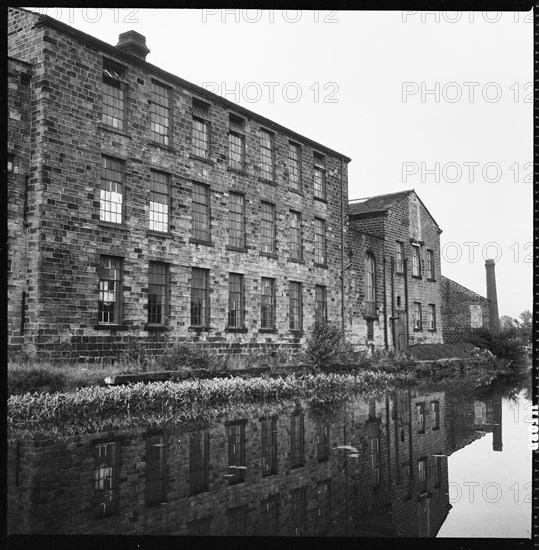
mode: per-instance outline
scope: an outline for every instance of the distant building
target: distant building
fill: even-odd
[[[442,231],[413,189],[401,192],[349,201],[349,241],[351,264],[347,290],[348,300],[348,317],[346,326],[353,339],[360,345],[404,349],[409,345],[442,342],[443,330],[441,312],[440,267],[440,235]]]

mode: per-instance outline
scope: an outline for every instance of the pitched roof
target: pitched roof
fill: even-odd
[[[407,190],[399,192],[352,200],[349,201],[349,209],[350,215],[380,212],[380,213],[388,211],[394,204],[410,194],[414,190]]]
[[[487,300],[489,299],[485,297],[470,289],[443,275],[440,275],[440,279],[443,284],[447,280],[450,284],[455,285],[461,289],[464,290],[469,293],[474,295],[478,298],[482,299],[483,300]]]
[[[349,216],[356,216],[383,214],[388,211],[398,202],[409,195],[410,193],[414,193],[441,233],[442,231],[436,221],[420,198],[417,194],[414,189],[410,189],[404,191],[358,199],[349,200]]]

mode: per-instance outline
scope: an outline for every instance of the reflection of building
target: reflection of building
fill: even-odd
[[[358,344],[379,346],[384,345],[401,349],[413,344],[442,342],[441,296],[440,291],[440,228],[425,206],[413,190],[350,201],[350,252],[352,261],[348,293],[350,304],[348,327]]]
[[[22,440],[10,446],[8,465],[9,532],[33,533],[204,534],[435,536],[449,509],[446,446],[445,394],[401,391],[384,398],[367,402],[360,400],[326,406],[251,408],[245,416],[224,415],[205,423],[173,430],[134,430],[43,440]]]

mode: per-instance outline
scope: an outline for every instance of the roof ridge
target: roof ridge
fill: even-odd
[[[351,202],[363,200],[367,200],[375,198],[390,196],[390,195],[407,194],[411,192],[415,192],[415,190],[413,189],[407,189],[409,190],[397,191],[399,192],[388,193],[366,197],[362,197],[355,199],[349,199],[349,202]]]

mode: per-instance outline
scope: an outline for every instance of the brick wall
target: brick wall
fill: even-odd
[[[35,136],[30,166],[25,171],[29,177],[29,225],[34,238],[34,250],[30,250],[36,282],[27,288],[28,323],[25,328],[24,351],[52,357],[87,358],[111,356],[123,348],[127,336],[147,343],[156,352],[174,337],[194,336],[200,343],[225,351],[279,346],[297,350],[304,342],[304,334],[289,332],[289,281],[303,284],[303,329],[314,323],[315,283],[327,287],[328,319],[338,323],[341,318],[341,230],[345,230],[341,207],[347,204],[347,159],[279,126],[102,43],[42,19],[44,23],[33,30],[37,16],[11,8],[9,54],[33,65],[30,132]],[[97,328],[98,268],[101,254],[123,258],[123,322],[117,330]],[[127,85],[127,123],[124,131],[113,131],[101,124],[103,58],[124,65]],[[101,160],[103,153],[122,161],[125,169],[124,219],[122,225],[100,222],[99,213]],[[144,329],[148,319],[149,261],[167,262],[170,276],[170,309],[166,331],[150,333]],[[159,146],[149,140],[151,79],[171,88],[171,145]],[[151,169],[167,173],[170,178],[170,231],[162,236],[148,230]],[[210,269],[210,331],[190,332],[191,267]],[[205,161],[191,155],[192,97],[198,97],[211,105],[211,155]],[[193,181],[210,186],[211,244],[191,243]],[[227,332],[229,272],[243,274],[245,287],[245,331]],[[240,174],[227,168],[229,113],[233,112],[245,119],[245,169]],[[229,249],[229,192],[240,192],[244,196],[246,247],[241,251]],[[260,332],[261,276],[276,279],[276,325],[273,333]],[[260,201],[268,201],[276,206],[276,256],[261,256]],[[260,180],[260,134],[262,127],[275,134],[275,183]],[[301,145],[302,193],[290,190],[287,166],[289,139]],[[302,215],[303,257],[301,263],[289,261],[290,209]],[[325,156],[327,201],[313,199],[313,164],[315,151]],[[327,260],[324,266],[314,265],[314,218],[325,220]],[[13,135],[12,147],[17,147],[18,137]],[[14,322],[10,327],[12,334],[18,329]]]
[[[8,450],[8,500],[10,533],[89,534],[190,534],[193,521],[210,518],[210,525],[204,534],[227,534],[229,526],[229,510],[246,505],[248,517],[246,535],[263,533],[262,507],[268,496],[279,495],[278,534],[295,535],[292,491],[306,486],[306,535],[352,535],[393,533],[402,536],[419,536],[421,502],[416,459],[443,452],[446,438],[444,392],[425,393],[403,390],[398,399],[407,403],[409,416],[405,419],[395,413],[396,399],[395,394],[367,401],[359,397],[344,403],[313,406],[305,405],[253,407],[244,406],[241,414],[230,412],[205,421],[187,422],[157,432],[143,428],[55,438],[13,439]],[[118,513],[107,517],[96,517],[97,504],[95,500],[96,444],[116,441],[119,450],[118,469],[112,483],[119,493]],[[146,438],[157,433],[163,436],[164,476],[164,504],[146,506],[148,448]],[[208,487],[206,491],[191,496],[190,473],[190,436],[204,429],[209,435]],[[230,485],[228,422],[242,421],[245,431],[245,476],[243,482]],[[277,472],[263,477],[261,451],[261,416],[277,416]],[[427,489],[431,496],[431,518],[444,516],[449,506],[446,460],[443,464],[441,486],[434,488],[433,464],[429,464]],[[304,466],[291,468],[291,416],[299,412],[304,414]],[[429,403],[435,399],[440,405],[440,429],[434,431],[432,419],[427,415],[424,433],[419,434],[415,407],[418,402]],[[318,461],[318,424],[327,422],[329,426],[329,457],[327,461]],[[320,518],[324,516],[320,486],[328,480],[329,484],[328,524],[324,526]],[[402,462],[408,462],[413,470],[410,484],[402,476]],[[372,461],[372,438],[378,439],[377,460]],[[358,452],[338,448],[344,445],[353,446]],[[379,477],[374,476],[374,462],[379,465]]]
[[[444,337],[446,342],[454,342],[465,341],[473,334],[474,329],[481,328],[487,329],[489,325],[489,316],[488,299],[483,297],[472,291],[447,278],[442,276],[441,280],[442,302],[442,314],[444,326]],[[472,309],[477,308],[479,315],[474,321],[478,321],[478,326],[472,327]]]

